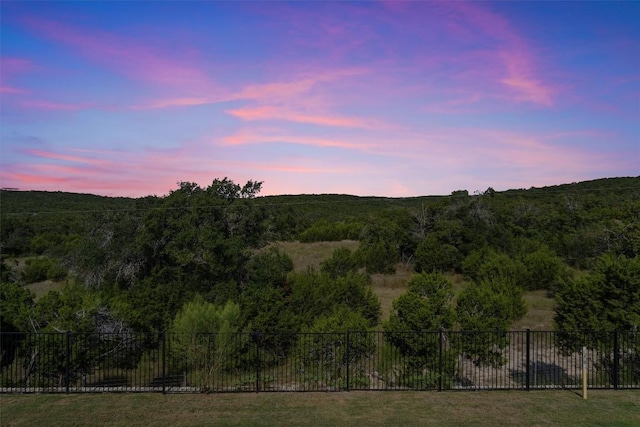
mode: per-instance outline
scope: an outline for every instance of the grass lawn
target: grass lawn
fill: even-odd
[[[0,423],[3,427],[14,426],[97,426],[101,425],[142,426],[187,426],[210,425],[237,426],[463,426],[560,426],[567,425],[590,426],[640,426],[640,391],[608,391],[590,391],[588,401],[572,391],[498,392],[387,392],[201,394],[195,395],[127,394],[59,395],[0,395]]]

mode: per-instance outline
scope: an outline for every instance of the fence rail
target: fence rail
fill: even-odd
[[[447,332],[443,331],[393,332],[348,331],[343,333],[265,333],[259,332],[227,334],[212,333],[185,335],[166,333],[92,334],[68,333],[0,333],[0,393],[157,392],[170,393],[224,392],[384,390],[467,390],[580,388],[585,368],[589,388],[612,389],[640,389],[640,332],[556,332],[525,331]]]

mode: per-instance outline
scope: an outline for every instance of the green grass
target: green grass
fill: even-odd
[[[187,426],[210,425],[233,426],[423,426],[557,426],[562,425],[597,426],[640,426],[640,391],[590,391],[587,401],[572,391],[557,391],[513,392],[381,392],[220,394],[196,395],[123,394],[65,395],[0,395],[0,426],[11,426],[105,425],[116,426]]]

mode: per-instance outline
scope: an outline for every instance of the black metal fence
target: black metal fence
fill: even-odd
[[[589,388],[640,389],[640,332],[545,332],[541,331],[481,332],[368,332],[351,331],[342,333],[253,333],[181,335],[166,333],[94,334],[59,333],[0,333],[0,393],[150,392],[176,393],[185,392],[404,390],[468,390],[574,388],[582,388],[582,374],[586,371]]]

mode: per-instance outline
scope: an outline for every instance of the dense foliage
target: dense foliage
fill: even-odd
[[[504,331],[525,312],[522,297],[524,290],[546,290],[558,298],[556,324],[559,329],[637,329],[640,234],[640,177],[607,179],[550,187],[496,192],[492,188],[471,195],[464,189],[447,196],[391,199],[340,195],[258,196],[262,183],[251,181],[241,186],[226,178],[214,180],[207,188],[185,181],[167,195],[133,199],[62,193],[1,191],[0,330],[5,331],[161,331],[190,330],[196,312],[236,332],[302,332],[367,329],[379,326],[380,304],[370,286],[369,274],[390,274],[400,262],[416,271],[407,292],[395,301],[389,322],[383,325],[392,342],[407,355],[415,355],[416,366],[437,348],[431,338],[417,342],[403,341],[402,330],[493,330],[492,336],[462,350],[475,364],[502,364],[500,349],[506,345]],[[308,242],[323,240],[359,240],[358,250],[339,249],[315,271],[293,273],[292,259],[268,242],[293,239]],[[288,353],[307,361],[320,353],[342,358],[340,336],[298,343],[284,333],[259,336],[273,360]],[[78,347],[78,366],[85,364],[115,343],[90,342]],[[67,285],[36,300],[23,285],[48,280]],[[461,273],[469,284],[454,302],[451,286],[441,273]],[[567,335],[562,344],[570,351],[582,343]],[[370,342],[361,342],[359,357],[365,357],[372,347]],[[207,348],[230,348],[228,344],[212,342]],[[2,364],[11,358],[4,347]],[[213,367],[197,367],[206,375]],[[218,319],[234,317],[228,324]]]

